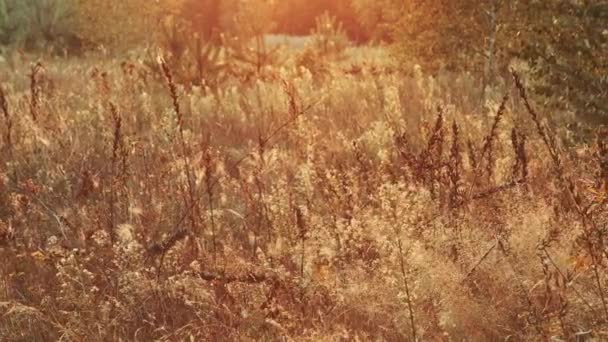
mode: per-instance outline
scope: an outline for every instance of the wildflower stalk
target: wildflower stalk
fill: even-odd
[[[484,139],[484,143],[482,147],[480,156],[476,161],[476,166],[473,172],[473,178],[467,192],[467,199],[470,200],[475,185],[479,176],[485,155],[488,154],[488,163],[487,167],[488,177],[491,177],[493,173],[493,143],[497,136],[498,130],[498,125],[500,124],[501,120],[505,113],[506,109],[506,105],[510,94],[506,93],[498,109],[489,133]]]
[[[537,132],[541,138],[549,153],[552,159],[558,180],[563,184],[583,227],[583,236],[586,248],[592,261],[592,270],[601,301],[606,321],[608,321],[608,303],[599,270],[602,264],[603,257],[602,252],[596,253],[592,236],[593,232],[601,235],[601,230],[596,224],[588,210],[583,207],[582,200],[578,193],[576,183],[564,173],[562,159],[559,152],[555,138],[541,122],[540,117],[529,101],[525,87],[518,74],[513,70],[512,75],[517,89],[527,111],[535,124]],[[601,251],[604,249],[602,245],[599,249]]]
[[[38,75],[43,69],[42,63],[38,62],[31,68],[30,79],[30,111],[32,119],[35,123],[37,121],[39,112],[40,94],[41,90],[39,84],[39,80]]]
[[[5,143],[10,152],[12,149],[12,130],[13,124],[11,116],[9,110],[8,100],[5,91],[0,84],[0,109],[2,111],[6,126]]]
[[[397,241],[398,242],[398,246],[400,262],[400,268],[402,275],[404,284],[404,288],[406,292],[406,300],[408,307],[411,329],[412,337],[412,341],[417,341],[417,334],[415,322],[415,318],[413,309],[412,298],[410,292],[410,288],[407,274],[405,264],[405,259],[402,242],[400,236]]]
[[[119,159],[119,155],[122,144],[122,119],[116,106],[110,102],[110,110],[112,115],[113,129],[113,139],[112,148],[111,165],[110,188],[109,210],[108,221],[108,230],[111,245],[114,245],[115,241],[115,233],[114,229],[115,223],[115,208],[117,200],[116,188],[117,174],[116,170]]]
[[[300,276],[302,280],[304,277],[305,253],[305,246],[307,230],[302,211],[298,206],[295,209],[296,218],[296,222],[299,232],[299,236],[301,244],[300,267]]]
[[[216,228],[215,216],[214,209],[214,194],[213,171],[213,157],[208,149],[205,154],[204,160],[205,164],[205,182],[206,192],[208,199],[209,212],[211,228],[212,238],[213,260],[214,265],[216,265],[217,253]]]
[[[183,117],[179,102],[179,98],[176,84],[175,83],[170,69],[163,58],[159,58],[159,63],[161,67],[172,101],[174,112],[176,116],[179,140],[184,167],[188,190],[189,202],[185,204],[189,209],[189,215],[193,231],[197,231],[198,223],[195,212],[197,211],[198,203],[197,197],[195,191],[195,186],[191,169],[191,163],[184,134],[184,128]]]

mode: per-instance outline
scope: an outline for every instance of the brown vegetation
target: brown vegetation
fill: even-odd
[[[160,57],[158,69],[138,60],[49,60],[0,71],[0,109],[3,114],[0,191],[0,339],[13,341],[190,340],[473,340],[608,339],[607,286],[608,244],[606,203],[608,196],[606,132],[598,132],[596,144],[564,148],[542,108],[528,98],[524,81],[516,73],[501,92],[486,93],[490,117],[470,112],[479,105],[467,75],[428,78],[419,73],[378,72],[390,67],[367,62],[345,67],[343,62],[327,61],[323,70],[310,70],[295,56],[285,56],[282,67],[269,65],[254,71],[234,69],[218,89],[179,84],[168,61]]]

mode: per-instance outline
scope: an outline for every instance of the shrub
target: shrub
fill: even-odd
[[[335,16],[331,16],[327,11],[316,19],[315,27],[311,33],[314,39],[314,47],[320,51],[323,55],[339,55],[349,44],[348,38],[344,30],[342,23],[338,22]]]
[[[127,49],[141,44],[153,42],[155,35],[154,28],[158,27],[158,23],[165,13],[170,14],[174,12],[180,1],[113,0],[98,2],[83,0],[74,0],[76,11],[75,30],[82,41],[91,46],[97,46],[102,45],[108,48]]]
[[[74,8],[74,4],[72,0],[0,0],[0,44],[9,45],[17,45],[29,49],[44,47],[51,45],[62,47],[68,44],[74,44],[74,37],[70,19],[73,14]]]
[[[424,2],[414,1],[402,3],[390,0],[387,5],[398,13],[396,22],[392,25],[397,55],[403,65],[419,64],[425,71],[437,74],[441,71],[472,72],[482,81],[482,87],[491,86],[497,81],[508,77],[508,67],[515,59],[529,65],[534,86],[534,96],[559,110],[576,112],[578,120],[588,125],[607,123],[608,96],[605,75],[608,71],[605,51],[608,46],[608,36],[605,25],[608,11],[605,3],[587,2],[571,2],[558,0],[513,2],[497,0],[451,2],[438,0]]]

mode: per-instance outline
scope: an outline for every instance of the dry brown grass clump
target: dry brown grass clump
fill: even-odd
[[[608,338],[606,205],[608,196],[606,132],[598,132],[596,144],[566,150],[540,107],[527,97],[525,83],[516,75],[510,85],[488,98],[489,116],[474,114],[473,82],[465,76],[433,79],[416,72],[405,77],[375,64],[355,62],[345,73],[344,61],[331,64],[320,78],[288,56],[284,66],[264,68],[264,77],[247,80],[235,76],[213,91],[176,84],[171,67],[161,59],[159,76],[138,61],[50,60],[0,71],[0,110],[3,114],[0,191],[0,339],[13,341],[100,340],[387,340],[602,340]]]

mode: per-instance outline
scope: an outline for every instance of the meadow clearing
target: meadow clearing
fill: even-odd
[[[490,88],[473,74],[465,72],[426,73],[418,66],[403,68],[387,44],[348,44],[328,34],[313,38],[273,36],[236,56],[237,43],[198,47],[199,56],[188,63],[163,49],[141,48],[119,53],[97,50],[75,55],[5,51],[0,69],[0,341],[600,341],[608,339],[608,211],[608,131],[595,126],[575,138],[553,109],[531,94],[529,66],[517,62]]]

